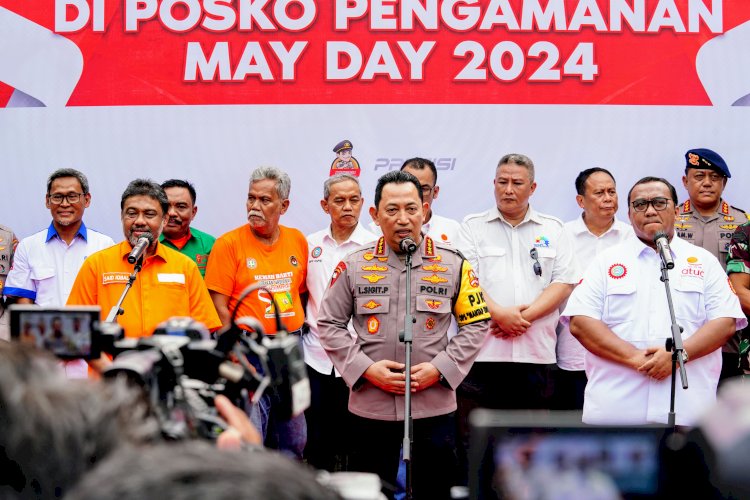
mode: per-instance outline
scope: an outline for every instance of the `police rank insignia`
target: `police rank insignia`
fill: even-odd
[[[614,279],[619,279],[624,278],[627,274],[627,270],[625,266],[621,264],[617,263],[612,265],[611,265],[608,271],[609,276]]]
[[[382,304],[378,303],[373,300],[371,300],[364,304],[363,303],[363,307],[372,310],[382,306]]]
[[[423,265],[422,268],[423,270],[433,272],[446,272],[448,269],[448,267],[438,265],[437,263],[432,263],[434,264],[427,265]]]
[[[363,254],[363,258],[367,261],[370,261],[376,258],[374,254],[370,252]],[[378,260],[382,262],[385,262],[389,259],[386,257],[377,257],[377,261]]]
[[[379,330],[380,323],[377,317],[375,316],[371,316],[367,321],[366,326],[367,324],[367,330],[369,334],[376,334]]]
[[[371,283],[376,283],[381,280],[385,278],[385,277],[386,276],[373,273],[371,274],[362,276],[364,279]]]
[[[738,226],[738,224],[726,224],[718,226],[722,229],[729,230],[735,230]]]
[[[437,275],[438,274],[433,274],[432,276],[426,277],[422,277],[421,280],[424,281],[434,284],[445,283],[449,281],[448,279]]]
[[[373,265],[366,266],[362,266],[361,269],[365,271],[374,271],[372,272],[378,271],[383,272],[388,270],[387,266],[378,266],[377,264],[373,264]]]
[[[426,298],[425,303],[429,308],[434,310],[438,309],[443,302],[438,300],[431,299],[427,299]]]

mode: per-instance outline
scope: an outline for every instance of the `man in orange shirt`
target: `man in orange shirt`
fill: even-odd
[[[248,224],[243,225],[219,237],[214,244],[205,275],[205,281],[222,322],[226,326],[231,320],[231,315],[243,290],[252,284],[260,283],[269,291],[257,290],[247,296],[239,306],[237,317],[250,316],[259,319],[267,334],[276,334],[275,313],[276,306],[286,331],[299,334],[303,325],[306,296],[307,244],[305,236],[299,230],[279,225],[280,218],[288,209],[291,180],[285,172],[273,167],[261,167],[252,172],[246,206]],[[269,439],[267,444],[278,447],[282,452],[300,458],[306,442],[306,428],[303,414],[288,421],[281,420],[274,410],[279,405],[276,396],[266,393],[252,409],[250,417],[254,425]]]
[[[195,263],[187,257],[159,243],[159,238],[166,220],[169,203],[165,193],[159,185],[149,180],[137,179],[129,184],[122,196],[121,203],[121,216],[125,240],[119,244],[92,254],[84,262],[73,285],[67,305],[98,305],[102,307],[101,315],[103,320],[117,303],[134,268],[134,264],[129,264],[127,258],[140,237],[150,234],[152,242],[142,256],[142,269],[122,304],[123,314],[117,317],[117,321],[123,328],[127,337],[139,337],[151,335],[158,324],[174,316],[188,316],[202,323],[210,330],[219,329],[221,323]]]

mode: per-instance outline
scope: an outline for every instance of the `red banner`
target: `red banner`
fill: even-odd
[[[698,50],[708,41],[750,20],[750,1],[739,0],[271,0],[0,0],[0,12],[20,17],[73,42],[81,54],[82,68],[74,75],[67,106],[202,104],[251,104],[422,103],[711,105],[695,66]],[[45,61],[43,44],[34,43],[41,69],[38,78],[49,78],[43,70],[66,71],[57,60]],[[21,51],[30,51],[24,24],[5,43]],[[14,66],[0,70],[0,81],[27,92],[12,80]],[[8,101],[9,89],[0,84],[0,107]],[[18,78],[31,87],[36,74]]]

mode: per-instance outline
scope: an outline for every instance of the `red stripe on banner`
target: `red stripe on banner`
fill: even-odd
[[[565,20],[570,27],[576,11],[585,22],[579,30],[518,30],[500,26],[488,31],[477,29],[491,2],[455,1],[453,28],[440,15],[436,30],[426,30],[416,21],[413,29],[399,28],[399,2],[365,0],[344,2],[348,5],[362,4],[367,8],[362,18],[350,18],[347,29],[335,30],[334,2],[307,1],[317,8],[313,22],[299,33],[281,27],[273,12],[274,0],[268,0],[265,12],[274,27],[264,31],[255,26],[242,32],[235,26],[213,33],[200,23],[220,20],[220,15],[188,11],[186,4],[206,6],[207,2],[177,2],[175,8],[140,21],[132,33],[125,29],[137,14],[126,10],[128,3],[141,7],[161,5],[162,1],[89,0],[90,21],[74,33],[55,25],[55,6],[67,6],[67,20],[73,20],[81,11],[71,6],[84,0],[0,0],[0,5],[66,37],[78,45],[84,57],[84,70],[68,106],[197,104],[412,104],[604,104],[627,105],[711,105],[695,68],[696,55],[704,43],[750,19],[750,3],[746,0],[705,0],[705,9],[722,8],[721,33],[714,32],[702,21],[692,33],[663,26],[672,22],[688,27],[698,11],[688,12],[688,3],[681,0],[645,0],[645,26],[635,32],[622,20],[624,28],[616,32],[609,27],[611,0],[596,1],[607,29],[595,29],[594,12],[579,9],[580,0],[565,0]],[[363,61],[348,79],[345,71],[331,71],[329,66],[337,60],[342,67],[361,56]],[[549,3],[507,0],[519,24],[524,6]],[[181,33],[173,29],[195,13],[198,25]],[[337,43],[354,51],[336,58],[326,47]],[[407,53],[423,48],[424,64],[410,64]],[[229,0],[211,3],[239,12],[239,5],[254,3]],[[214,71],[201,71],[196,60],[216,61]],[[459,25],[476,13],[479,20],[465,31],[459,31]],[[303,15],[299,2],[287,8],[289,18]],[[381,27],[369,26],[376,10],[384,12]],[[648,29],[656,16],[662,19],[662,28],[650,33]],[[283,54],[296,48],[301,52],[296,58]],[[448,1],[425,0],[424,4],[444,5]],[[103,26],[99,33],[94,31],[94,18]],[[384,27],[393,20],[397,28],[389,31]],[[172,31],[164,16],[173,16]],[[103,13],[95,12],[97,5],[104,5]]]
[[[6,107],[11,96],[14,90],[13,88],[0,82],[0,108]]]

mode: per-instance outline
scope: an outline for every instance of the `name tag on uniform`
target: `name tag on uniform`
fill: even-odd
[[[102,275],[102,285],[118,284],[122,284],[127,283],[129,278],[130,274],[126,272],[103,272]]]
[[[181,273],[157,273],[157,280],[161,283],[176,283],[185,284],[185,275]]]

